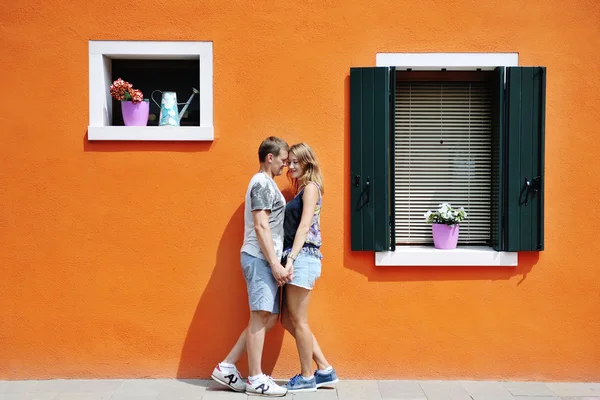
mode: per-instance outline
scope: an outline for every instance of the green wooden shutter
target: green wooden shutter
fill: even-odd
[[[396,69],[385,67],[366,67],[364,68],[351,68],[350,75],[350,159],[351,168],[350,175],[351,199],[351,250],[387,251],[393,247],[390,218],[392,205],[391,192],[391,157],[390,136],[391,119],[390,106],[392,99],[390,90]]]
[[[543,206],[545,106],[545,89],[546,71],[544,67],[512,67],[507,69],[506,98],[506,122],[505,131],[507,135],[506,156],[507,171],[506,184],[507,208],[506,231],[507,251],[524,251],[543,250]]]
[[[498,212],[497,216],[492,210],[492,245],[496,250],[509,251],[539,251],[544,249],[544,163],[545,93],[546,71],[545,67],[507,67],[506,72],[506,82],[504,91],[499,90],[498,118],[495,125],[497,134],[494,138],[494,155],[499,159],[494,165],[496,183],[493,187],[493,194],[498,196],[493,207]],[[497,85],[503,80],[501,71],[497,71]]]

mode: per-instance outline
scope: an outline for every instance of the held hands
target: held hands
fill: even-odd
[[[293,278],[293,273],[294,269],[293,264],[293,260],[288,258],[286,262],[285,268],[281,263],[272,264],[271,269],[274,277],[278,285],[278,286],[282,286],[289,282],[291,282]]]
[[[271,265],[271,270],[274,278],[279,286],[283,286],[286,282],[288,278],[289,270],[285,268],[281,265],[282,264],[278,262]]]

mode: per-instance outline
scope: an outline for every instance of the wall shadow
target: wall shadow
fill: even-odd
[[[184,342],[176,378],[196,378],[209,379],[213,369],[217,363],[223,360],[237,340],[240,334],[247,325],[249,317],[248,301],[246,287],[240,265],[240,249],[243,242],[244,228],[244,202],[234,212],[221,235],[217,251],[216,263],[213,269],[206,287],[199,300]],[[262,364],[264,373],[271,374],[279,356],[285,331],[279,324],[266,335]],[[245,354],[237,365],[243,376],[247,376],[247,357]]]
[[[520,275],[521,279],[517,282],[518,286],[526,279],[527,275],[537,263],[539,259],[539,252],[519,252],[518,267],[486,267],[466,266],[462,267],[446,266],[390,266],[383,267],[375,266],[375,256],[373,251],[351,251],[351,214],[350,165],[350,76],[346,75],[344,82],[344,171],[346,171],[343,190],[343,213],[344,217],[343,224],[343,257],[344,267],[365,276],[370,281],[429,281],[474,280],[507,280]]]
[[[111,141],[89,141],[87,129],[83,139],[83,148],[84,152],[150,152],[201,152],[210,150],[217,138],[212,141]]]

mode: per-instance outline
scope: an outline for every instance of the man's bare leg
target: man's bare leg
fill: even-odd
[[[239,337],[237,341],[233,347],[223,361],[223,363],[231,364],[235,365],[239,361],[246,350],[246,345],[248,326],[242,332]],[[279,316],[279,314],[271,314],[268,318],[267,324],[265,328],[267,332],[271,330],[276,324]]]

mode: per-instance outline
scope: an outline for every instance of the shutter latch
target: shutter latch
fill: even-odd
[[[526,207],[528,204],[530,193],[532,200],[536,195],[540,188],[541,184],[541,176],[537,176],[531,181],[530,182],[526,176],[525,179],[525,185],[524,189],[525,193],[525,199],[524,203]]]

